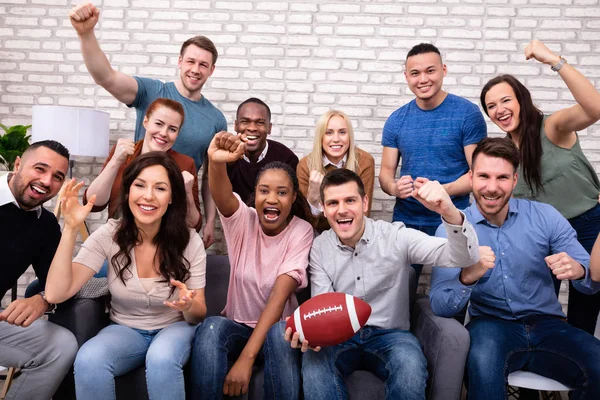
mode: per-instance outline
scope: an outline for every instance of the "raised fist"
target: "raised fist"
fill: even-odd
[[[95,7],[91,2],[86,4],[82,4],[75,7],[70,11],[69,15],[70,21],[72,25],[80,36],[92,32],[99,19],[100,13],[99,9]]]
[[[245,134],[237,135],[223,131],[216,134],[210,144],[208,151],[208,155],[211,162],[224,163],[234,162],[243,157],[245,150]]]
[[[540,62],[551,66],[554,65],[560,61],[560,57],[553,52],[540,41],[536,39],[534,39],[527,45],[524,51],[527,60],[533,58]]]

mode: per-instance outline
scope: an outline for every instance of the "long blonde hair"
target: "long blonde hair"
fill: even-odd
[[[349,147],[347,153],[345,168],[357,173],[358,173],[358,155],[355,144],[353,128],[350,119],[344,112],[337,110],[329,110],[318,119],[316,126],[312,153],[307,156],[307,163],[309,171],[314,169],[324,175],[326,172],[323,165],[323,138],[327,130],[327,127],[331,118],[337,116],[343,118],[347,126],[349,138]]]

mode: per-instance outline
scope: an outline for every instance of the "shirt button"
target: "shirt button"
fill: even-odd
[[[456,230],[452,231],[455,233],[458,233],[458,231]]]
[[[357,280],[360,280],[362,278],[358,277],[357,276]]]
[[[356,253],[354,253],[355,256],[359,256],[358,255],[357,251]]]
[[[501,256],[504,256],[504,252],[503,253],[502,251]]]
[[[504,275],[504,279],[507,279],[507,275]]]
[[[512,302],[512,299],[508,299],[509,302]]]
[[[466,293],[466,289],[465,291],[463,288],[462,293]]]

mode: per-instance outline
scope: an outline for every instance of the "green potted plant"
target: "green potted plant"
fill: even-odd
[[[0,137],[0,169],[4,169],[6,171],[12,171],[16,157],[20,157],[30,144],[29,141],[30,137],[27,132],[31,125],[23,126],[25,125],[17,125],[8,127],[0,123],[0,127],[6,132]]]

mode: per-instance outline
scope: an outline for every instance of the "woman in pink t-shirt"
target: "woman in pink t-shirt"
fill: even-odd
[[[208,150],[209,162],[209,183],[214,201],[220,213],[231,266],[227,303],[222,317],[209,317],[196,331],[191,359],[191,397],[195,399],[220,399],[225,395],[239,395],[247,392],[254,363],[264,363],[264,399],[298,399],[300,390],[299,351],[291,348],[283,338],[285,327],[284,318],[291,315],[298,304],[294,292],[307,284],[306,268],[313,237],[312,226],[307,220],[310,213],[307,202],[301,194],[295,172],[286,164],[278,162],[269,163],[260,171],[256,181],[254,196],[248,202],[253,208],[243,203],[233,191],[226,170],[226,164],[242,158],[245,148],[244,137],[221,132],[214,137]],[[234,365],[228,370],[229,362]]]

